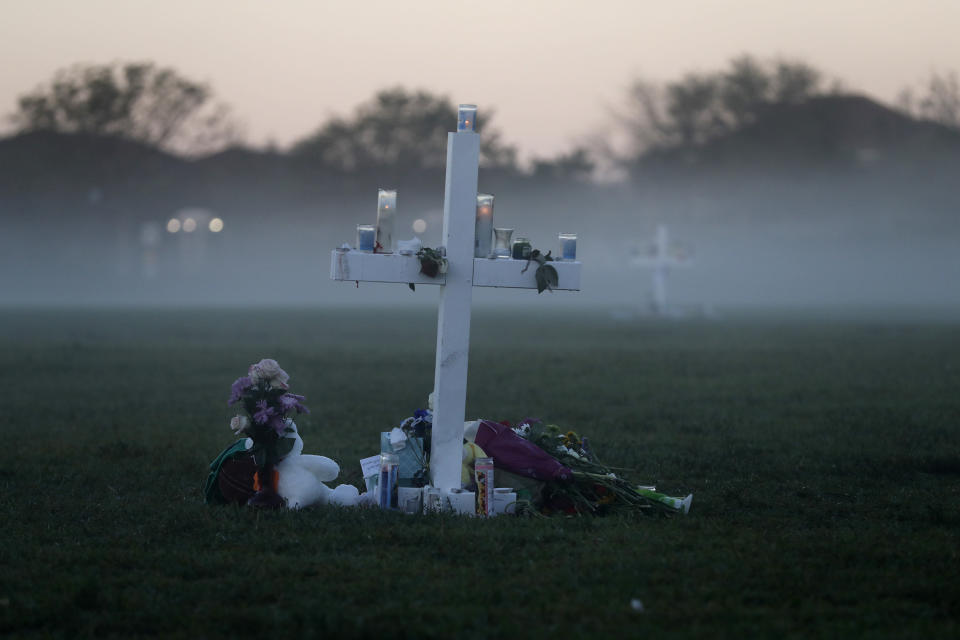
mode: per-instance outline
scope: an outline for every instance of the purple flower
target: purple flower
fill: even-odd
[[[284,432],[286,426],[286,422],[284,418],[280,415],[275,415],[270,418],[268,425],[275,430],[278,435],[282,436]]]
[[[309,413],[309,409],[300,402],[306,398],[303,396],[290,393],[284,393],[279,399],[282,409],[283,407],[284,414],[294,408],[299,413]]]
[[[254,413],[253,418],[256,423],[262,425],[266,424],[271,420],[269,419],[277,414],[273,407],[269,407],[266,400],[259,400],[256,404],[258,411]]]
[[[247,375],[234,381],[231,387],[231,394],[227,405],[231,405],[240,400],[245,392],[246,391],[253,386],[252,380]]]

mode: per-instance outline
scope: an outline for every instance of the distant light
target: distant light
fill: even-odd
[[[166,228],[169,233],[177,233],[181,229],[181,225],[180,221],[176,218],[172,218],[167,222]]]
[[[190,233],[196,230],[197,226],[196,222],[193,218],[187,217],[183,222],[182,229],[183,227],[184,232]]]
[[[221,218],[216,217],[211,219],[209,223],[209,230],[214,233],[218,233],[223,230],[224,224]]]
[[[416,219],[412,225],[413,231],[416,233],[422,233],[427,229],[427,224],[425,220],[421,219]]]

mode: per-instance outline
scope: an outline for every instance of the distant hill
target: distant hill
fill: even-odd
[[[168,208],[176,185],[188,177],[187,164],[184,160],[149,146],[121,138],[76,134],[61,134],[50,132],[32,132],[0,140],[0,207],[25,211],[37,216],[47,211],[68,209],[80,212],[89,208],[94,214],[105,209],[96,205],[107,202],[112,206],[127,206],[136,201],[139,209]]]
[[[342,222],[374,207],[376,187],[398,187],[405,212],[434,212],[442,207],[443,171],[406,175],[401,182],[385,184],[381,175],[332,173],[310,159],[279,152],[238,147],[196,159],[179,157],[131,140],[100,136],[35,132],[0,139],[0,219],[75,221],[83,225],[163,220],[182,208],[199,207],[229,214],[231,220],[259,224],[267,219],[295,222]],[[823,202],[814,202],[810,187],[815,181],[821,195],[832,191],[856,200],[869,193],[881,201],[893,194],[905,203],[919,196],[938,199],[933,209],[950,212],[957,190],[953,185],[956,164],[960,159],[960,132],[933,123],[916,120],[862,96],[821,96],[796,105],[770,105],[750,124],[699,146],[655,149],[642,157],[634,168],[631,189],[655,193],[658,200],[647,208],[662,211],[690,211],[689,194],[697,194],[699,217],[722,219],[732,210],[743,216],[754,210],[785,211],[784,201],[809,210],[824,210]],[[509,218],[518,215],[575,220],[586,210],[620,212],[625,185],[591,185],[517,173],[482,171],[480,189],[498,194],[497,209]],[[751,204],[762,197],[762,205]]]

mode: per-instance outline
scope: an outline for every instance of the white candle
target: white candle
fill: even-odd
[[[576,254],[577,234],[561,233],[559,236],[561,247],[561,255],[564,260],[576,260]]]
[[[375,228],[373,225],[365,224],[357,225],[357,250],[364,251],[373,252],[375,245]]]
[[[477,199],[475,233],[475,257],[488,257],[491,252],[491,248],[493,229],[493,218],[494,196],[489,194],[478,194]]]
[[[393,252],[394,232],[394,224],[397,196],[396,190],[388,190],[380,189],[378,193],[378,209],[376,231],[376,235],[377,251],[388,253]]]

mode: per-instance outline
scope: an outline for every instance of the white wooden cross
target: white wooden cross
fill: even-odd
[[[438,318],[430,469],[432,485],[445,492],[460,487],[467,381],[472,295],[473,286],[536,289],[534,262],[524,274],[525,260],[474,258],[474,250],[479,154],[479,135],[471,130],[448,133],[443,228],[442,240],[448,265],[446,274],[432,278],[419,274],[420,264],[416,256],[409,255],[374,253],[337,249],[332,252],[331,278],[335,280],[427,284],[441,285]],[[560,261],[551,263],[557,269],[560,290],[579,290],[581,265],[580,261]]]
[[[652,292],[654,312],[659,315],[665,315],[667,310],[666,278],[670,267],[687,267],[692,266],[693,262],[692,258],[681,251],[676,247],[670,248],[667,227],[661,223],[657,228],[654,240],[647,255],[635,255],[632,261],[633,266],[652,267]]]

